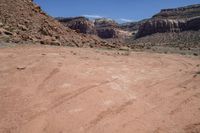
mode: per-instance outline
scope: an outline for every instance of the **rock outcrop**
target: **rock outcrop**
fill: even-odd
[[[88,19],[84,17],[76,17],[72,18],[55,18],[65,26],[69,28],[74,30],[79,33],[89,34],[96,35],[101,38],[104,39],[124,38],[127,36],[129,36],[128,31],[125,32],[124,30],[119,27],[118,23],[117,23],[113,20],[105,18],[102,18],[96,19],[93,21]]]
[[[119,37],[119,36],[117,29],[118,25],[114,20],[103,18],[99,18],[101,19],[96,19],[94,23],[97,35],[101,38],[106,39],[111,38],[115,38]]]
[[[187,20],[171,19],[156,19],[150,20],[146,22],[142,25],[140,26],[136,37],[138,38],[141,37],[148,35],[150,35],[156,33],[174,32],[180,32],[190,30],[199,30],[200,28],[200,17],[194,17],[196,18],[191,18]]]
[[[100,19],[95,19],[95,20],[94,24],[96,28],[102,28],[105,27],[103,28],[110,27],[117,28],[118,26],[117,22],[114,21],[114,20],[106,18],[98,18]]]
[[[182,28],[185,28],[185,21],[176,20],[162,19],[157,19],[153,20],[150,20],[146,22],[142,25],[140,26],[137,34],[137,38],[142,37],[148,35],[150,35],[154,33],[158,33],[171,32],[178,32],[182,30]]]
[[[200,16],[200,4],[194,4],[196,5],[191,5],[183,7],[168,9],[163,9],[157,14],[152,17],[154,18],[160,18],[175,19],[185,19],[193,17]]]
[[[143,36],[150,35],[156,33],[175,32],[180,32],[193,30],[196,31],[200,29],[200,5],[192,5],[194,6],[190,6],[174,9],[166,9],[162,10],[159,14],[155,15],[152,19],[150,19],[141,25],[140,26],[136,35],[136,38],[145,37]]]
[[[64,26],[69,27],[69,28],[74,30],[79,33],[90,34],[94,34],[95,32],[94,27],[94,23],[88,19],[84,17],[76,17],[72,18],[55,18],[60,22],[64,25]]]
[[[126,31],[130,31],[134,33],[137,32],[137,31],[141,25],[145,23],[148,19],[142,19],[144,20],[134,22],[130,22],[119,24],[120,29],[122,29]]]
[[[196,17],[188,20],[186,26],[186,30],[196,30],[194,31],[200,30],[200,16],[198,17]]]
[[[101,38],[105,39],[112,38],[117,38],[118,37],[118,33],[117,30],[113,29],[115,28],[111,28],[105,27],[107,28],[100,28],[96,29],[97,35]]]

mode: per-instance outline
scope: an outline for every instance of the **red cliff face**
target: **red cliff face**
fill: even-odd
[[[140,26],[138,30],[138,32],[136,36],[138,38],[156,33],[175,32],[189,31],[191,30],[196,31],[200,29],[200,5],[192,5],[194,6],[189,6],[180,8],[170,9],[165,9],[163,10],[159,13],[152,17],[154,18],[150,19],[141,25]]]
[[[195,4],[197,5],[191,5],[183,7],[168,9],[162,9],[161,12],[160,12],[152,17],[155,18],[161,18],[176,19],[185,19],[193,17],[200,16],[200,4]]]
[[[69,28],[74,30],[79,33],[90,34],[94,34],[95,32],[94,27],[94,23],[88,19],[84,17],[76,17],[72,18],[55,18],[65,26]]]
[[[92,21],[84,17],[75,17],[73,18],[58,18],[56,19],[60,22],[65,26],[69,28],[74,30],[79,33],[89,34],[96,35],[101,38],[104,39],[117,38],[121,38],[127,35],[123,34],[124,33],[120,31],[123,29],[120,29],[119,25],[114,21],[110,19],[103,18]]]

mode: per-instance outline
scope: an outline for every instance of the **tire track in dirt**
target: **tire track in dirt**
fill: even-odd
[[[150,85],[145,87],[147,90],[148,88],[148,92],[144,94],[144,96],[148,96],[150,93],[155,92],[151,90],[155,88],[153,87],[159,86],[157,85],[163,84],[167,81],[169,81],[169,79],[173,77],[174,79],[176,74],[177,73],[170,75],[166,78],[157,82],[154,83]],[[192,82],[194,79],[192,76],[191,78],[187,79],[180,83],[170,88],[167,88],[166,91],[169,91],[177,87],[183,88]]]
[[[118,79],[114,79],[110,81],[105,81],[100,83],[97,85],[92,85],[88,87],[83,87],[73,92],[64,94],[60,96],[60,97],[55,100],[57,102],[51,107],[52,109],[57,107],[62,104],[80,95],[86,92],[87,91],[97,87],[99,87],[106,84],[113,82]]]
[[[46,76],[48,77],[44,78],[44,80],[38,85],[37,90],[40,90],[44,88],[44,86],[46,83],[48,81],[55,75],[60,71],[59,68],[55,68]]]
[[[152,112],[156,112],[154,111],[158,108],[160,108],[160,106],[163,106],[165,102],[161,102],[160,104],[154,107],[153,107],[147,111],[143,113],[139,116],[128,122],[127,123],[131,122],[140,118],[143,116],[148,114]],[[168,91],[174,88],[178,87],[182,87],[184,84],[184,86],[190,84],[193,80],[193,78],[190,78],[180,83],[179,84],[172,87],[166,90],[168,90]],[[149,86],[148,87],[148,91],[149,89],[151,90],[156,86],[160,84],[164,84],[166,80],[167,81],[169,80],[167,79],[171,77],[175,77],[173,76],[177,74],[171,74],[173,75],[169,75],[168,78],[167,78],[164,79]],[[138,99],[142,99],[148,95],[150,93],[148,92],[146,93],[140,97],[136,98]],[[164,99],[168,99],[170,97],[174,97],[172,96],[166,96],[168,97],[164,97]],[[124,126],[128,125],[126,124],[122,125]],[[141,101],[138,101],[137,99],[136,103],[137,101],[139,102]]]
[[[188,133],[200,133],[200,122],[192,124],[186,126],[184,129],[185,132]]]
[[[166,83],[166,81],[169,81],[169,79],[176,76],[177,74],[178,73],[173,73],[175,74],[172,74],[161,80],[147,86],[143,88],[147,89],[145,90],[149,90],[144,92],[147,92],[143,94],[144,95],[140,97],[142,98],[147,97],[147,96],[153,92],[155,92],[151,90],[155,88],[154,87],[158,86],[158,85]],[[174,88],[174,87],[173,86],[173,88]]]
[[[59,62],[57,65],[57,67],[52,70],[42,81],[39,85],[38,84],[37,90],[39,90],[43,89],[46,83],[47,82],[54,76],[58,73],[60,72],[60,68],[64,65],[63,64]]]
[[[124,127],[124,128],[131,124],[131,123],[136,121],[140,122],[139,120],[140,120],[140,118],[142,118],[144,115],[148,115],[149,113],[156,112],[157,113],[156,109],[159,108],[159,106],[162,106],[163,104],[160,104],[160,105],[153,107],[146,111],[145,111],[137,116],[137,117],[134,117],[132,120],[130,120],[122,124],[122,127]],[[161,116],[165,116],[166,115],[161,113],[162,115]],[[145,123],[142,123],[144,125]],[[158,114],[157,114],[158,115]]]
[[[169,78],[176,76],[176,72],[175,74],[172,74],[163,79],[152,84],[145,87],[147,89],[153,88],[153,87],[163,83],[166,81],[168,81]]]
[[[131,120],[127,122],[122,125],[124,127],[133,122],[134,121],[138,120],[139,119],[145,115],[146,115],[153,112],[158,112],[155,110],[162,107],[160,106],[164,106],[165,104],[165,102],[167,99],[170,99],[170,97],[173,97],[173,95],[171,96],[164,97],[166,100],[162,101],[159,105],[153,107],[146,111],[142,113],[138,116]],[[200,93],[197,93],[193,95],[183,101],[180,105],[186,103],[190,102],[192,99],[190,98],[200,98]],[[181,87],[179,86],[183,84],[186,85],[192,82],[193,81],[191,77],[190,79],[184,81],[173,87],[169,88],[169,90],[170,90],[177,87],[177,86]],[[144,94],[145,95],[137,98],[139,100],[135,101],[138,102],[136,101],[140,102],[140,100],[144,98],[146,94],[147,95],[148,93],[148,92]],[[173,102],[173,98],[171,101]],[[162,115],[165,116],[165,114]]]
[[[191,77],[190,79],[188,79],[180,83],[179,84],[167,89],[167,91],[169,91],[175,88],[180,87],[182,88],[183,86],[182,87],[183,84],[186,85],[190,84],[193,80]],[[164,100],[163,102],[162,102],[158,105],[153,108],[153,110],[158,109],[156,108],[160,108],[160,106],[163,106],[165,102]],[[178,94],[176,92],[174,95],[163,97],[163,100],[171,99],[171,97],[175,97],[173,96]],[[146,93],[146,95],[145,93],[143,97],[138,97],[141,99],[143,99],[149,92]],[[164,91],[163,93],[165,93]],[[151,95],[153,95],[152,93]],[[173,99],[172,100],[173,102]]]
[[[59,106],[67,102],[72,99],[77,97],[82,94],[92,89],[102,86],[106,84],[108,84],[117,80],[118,79],[114,79],[110,81],[104,81],[96,85],[86,86],[88,87],[82,87],[77,90],[76,90],[73,92],[64,94],[54,101],[56,102],[54,103],[48,108],[44,111],[38,112],[37,114],[33,115],[30,117],[29,118],[27,123],[38,117],[47,113],[53,110]]]
[[[132,99],[130,100],[129,100],[125,102],[118,106],[114,106],[109,108],[104,111],[100,112],[95,119],[94,119],[90,122],[89,123],[85,128],[86,132],[87,131],[94,127],[104,119],[108,117],[110,117],[118,114],[125,110],[127,107],[132,105],[135,100],[136,99]]]
[[[166,63],[163,61],[161,57],[158,57],[158,60],[160,64],[160,66],[165,66],[166,68]]]
[[[192,65],[192,64],[185,61],[186,60],[180,59],[176,59],[168,57],[165,58],[170,60],[168,61],[172,60],[179,63],[180,65],[185,67],[186,69],[190,68],[188,67]]]
[[[164,79],[159,81],[159,82],[154,83],[144,88],[146,88],[149,89],[147,90],[151,92],[152,89],[156,86],[160,84],[164,84],[167,80],[168,82],[168,79],[175,76],[177,74],[175,73],[168,76],[168,77]],[[132,122],[140,118],[144,115],[145,115],[154,111],[158,108],[160,108],[160,106],[163,106],[163,101],[162,103],[154,107],[143,113],[139,116],[128,122],[123,124],[123,126],[126,126],[127,124]],[[168,90],[168,91],[174,88],[179,87],[183,87],[189,84],[195,79],[192,78],[190,78],[180,83],[179,84],[172,87],[166,90]],[[187,65],[187,62],[184,61],[184,62],[174,59],[171,59],[177,61],[175,62],[180,62],[180,64],[185,66],[186,69],[188,69],[191,64]],[[145,93],[143,96],[139,97],[139,99],[143,99],[147,94],[148,96],[149,92]],[[170,57],[169,59],[171,60]],[[197,97],[196,94],[195,96]],[[168,98],[169,98],[169,97],[165,97]],[[173,96],[169,96],[171,97]]]
[[[193,98],[200,98],[200,93],[195,93],[197,94],[192,95],[189,97],[185,99],[178,105],[177,106],[176,108],[169,112],[171,113],[168,114],[173,115],[179,111],[181,110],[182,106],[183,106],[189,103],[193,100],[195,99]]]
[[[164,79],[150,85],[145,87],[146,88],[151,88],[155,86],[160,84],[161,83],[166,81],[170,78],[174,77],[177,73],[173,73],[175,74],[172,74],[168,76]],[[187,62],[182,60],[172,59],[173,58],[166,57],[167,60],[168,58],[169,62],[172,60],[176,62],[178,62],[182,65],[184,65],[188,70],[188,65],[186,65],[190,63]],[[160,63],[160,64],[164,66],[165,64],[163,60],[162,60],[160,56],[158,59]]]

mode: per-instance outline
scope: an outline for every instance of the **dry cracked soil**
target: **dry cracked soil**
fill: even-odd
[[[173,54],[161,54],[141,52],[112,51],[96,49],[86,49],[48,46],[18,46],[10,48],[0,48],[0,133],[200,133],[200,57],[190,57]]]

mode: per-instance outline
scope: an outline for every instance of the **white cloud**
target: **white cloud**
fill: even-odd
[[[103,16],[95,15],[90,15],[86,14],[88,15],[82,15],[82,16],[90,18],[105,18]]]
[[[121,18],[120,21],[125,22],[133,22],[133,20]]]

